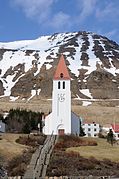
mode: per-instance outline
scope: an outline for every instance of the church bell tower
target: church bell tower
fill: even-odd
[[[52,129],[54,134],[58,134],[62,135],[65,134],[70,134],[71,132],[71,98],[70,83],[70,79],[71,81],[67,67],[65,63],[65,60],[63,55],[61,55],[58,65],[53,78],[53,84],[52,101],[52,125],[51,123]]]

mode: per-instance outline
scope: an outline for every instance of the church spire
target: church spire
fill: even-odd
[[[70,80],[69,72],[68,71],[67,67],[65,63],[64,56],[62,55],[61,54],[59,62],[57,66],[57,68],[55,72],[54,78],[52,79],[57,80]]]

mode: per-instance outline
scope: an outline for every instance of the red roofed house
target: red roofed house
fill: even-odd
[[[111,127],[116,140],[119,140],[119,124],[112,124]]]
[[[71,134],[71,133],[80,135],[79,134],[80,132],[80,120],[78,116],[71,112],[71,100],[70,81],[71,81],[69,73],[67,67],[65,63],[64,56],[62,55],[61,54],[59,62],[56,69],[53,79],[53,83],[52,102],[52,113],[45,117],[44,122],[45,125],[44,126],[43,130],[44,134],[49,135],[50,135],[53,133],[54,135],[61,134]]]

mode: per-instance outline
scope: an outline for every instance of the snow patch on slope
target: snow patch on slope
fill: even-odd
[[[83,105],[81,106],[88,106],[92,104],[92,102],[88,101],[83,101]]]
[[[23,40],[21,41],[8,42],[4,43],[0,42],[0,48],[5,49],[19,49],[25,46],[27,46],[33,42],[35,40]]]
[[[4,96],[10,96],[11,92],[11,89],[14,85],[16,83],[12,81],[15,75],[9,76],[11,75],[7,76],[6,81],[5,80],[3,84],[4,84],[5,91],[4,92]]]
[[[10,101],[16,101],[19,97],[20,96],[14,97],[15,96],[10,96]]]
[[[96,62],[101,60],[95,56],[93,49],[94,45],[94,41],[93,40],[92,35],[88,34],[89,44],[90,42],[89,47],[90,48],[86,50],[88,51],[86,51],[89,57],[89,64],[88,62],[89,66],[84,66],[86,67],[83,66],[84,69],[88,70],[85,74],[87,75],[91,73],[92,71],[96,70]]]
[[[89,47],[90,48],[86,50],[88,51],[86,51],[89,57],[89,60],[90,58],[92,62],[92,59],[95,64],[96,60],[99,60],[100,59],[96,57],[93,50],[94,45],[94,41],[92,37],[92,35],[88,34]]]
[[[3,87],[6,89],[5,92],[5,96],[10,95],[11,93],[11,89],[21,76],[14,82],[13,83],[13,78],[14,78],[16,74],[10,75],[6,77],[8,78],[3,78],[3,76],[10,67],[13,67],[10,69],[14,70],[14,67],[19,64],[24,64],[25,68],[23,73],[25,73],[23,75],[33,67],[32,61],[35,60],[37,65],[38,69],[34,74],[35,77],[40,71],[43,64],[45,63],[46,67],[46,70],[51,69],[52,65],[47,63],[53,62],[54,59],[58,57],[57,54],[59,53],[59,49],[61,45],[64,45],[79,33],[76,32],[74,33],[67,33],[55,34],[51,36],[43,36],[37,39],[33,40],[28,40],[12,42],[4,43],[0,43],[0,48],[12,49],[19,50],[17,51],[11,52],[13,51],[8,51],[4,53],[3,58],[0,62],[0,66],[1,70],[0,79],[3,83]],[[101,65],[102,63],[99,58],[96,57],[93,50],[94,45],[94,41],[91,33],[88,34],[89,47],[85,52],[89,55],[89,60],[88,65],[90,66],[81,66],[82,62],[80,59],[82,54],[81,49],[82,46],[85,41],[82,37],[84,37],[82,35],[78,35],[77,39],[78,47],[73,45],[69,45],[68,47],[72,47],[76,50],[75,54],[71,57],[69,57],[70,52],[68,51],[62,53],[67,56],[67,60],[71,63],[68,66],[72,73],[74,73],[78,78],[79,74],[79,69],[82,67],[82,69],[86,69],[88,70],[85,74],[85,75],[89,75],[92,71],[96,70],[96,64],[97,60]],[[111,65],[111,69],[103,68],[107,71],[114,75],[116,75],[116,73],[119,73],[119,69],[116,69],[112,63],[112,59],[110,57],[109,60]],[[35,58],[35,52],[27,56],[25,50],[37,50],[37,55],[38,53],[39,59]],[[100,44],[100,45],[106,53],[104,44],[103,39],[98,39]],[[88,92],[84,91],[81,92],[92,99],[91,93],[89,96],[89,90]],[[32,92],[31,98],[33,95],[34,97],[35,92]],[[83,81],[86,82],[86,81],[87,76]],[[50,55],[50,56],[49,60],[47,57]]]
[[[33,98],[36,94],[36,90],[31,90],[31,96],[32,97],[28,98],[28,101]]]
[[[92,99],[93,98],[90,92],[89,93],[89,89],[83,89],[79,91],[81,92],[81,93],[88,97]]]
[[[69,58],[69,64],[70,62],[69,68],[73,74],[74,73],[78,78],[79,74],[79,69],[81,65],[81,63],[82,63],[80,59],[82,54],[81,49],[82,45],[84,41],[82,38],[82,36],[79,36],[77,40],[78,42],[79,47],[75,47],[76,53],[75,51],[75,56],[73,56],[74,58],[73,60],[71,57],[67,57],[68,60]]]
[[[41,90],[42,89],[37,89],[39,90],[31,90],[31,95],[28,99],[27,101],[31,100],[35,95],[39,95]]]

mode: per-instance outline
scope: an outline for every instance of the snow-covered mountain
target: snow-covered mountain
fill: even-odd
[[[51,36],[42,36],[35,40],[28,40],[5,43],[0,43],[0,98],[6,98],[10,100],[31,100],[35,97],[46,98],[51,98],[52,86],[52,79],[56,66],[58,62],[59,56],[62,52],[64,54],[69,71],[70,72],[72,85],[71,84],[72,94],[72,98],[85,99],[119,99],[119,46],[116,42],[112,41],[105,37],[93,33],[87,32],[75,32],[73,33],[64,33],[54,34]]]

